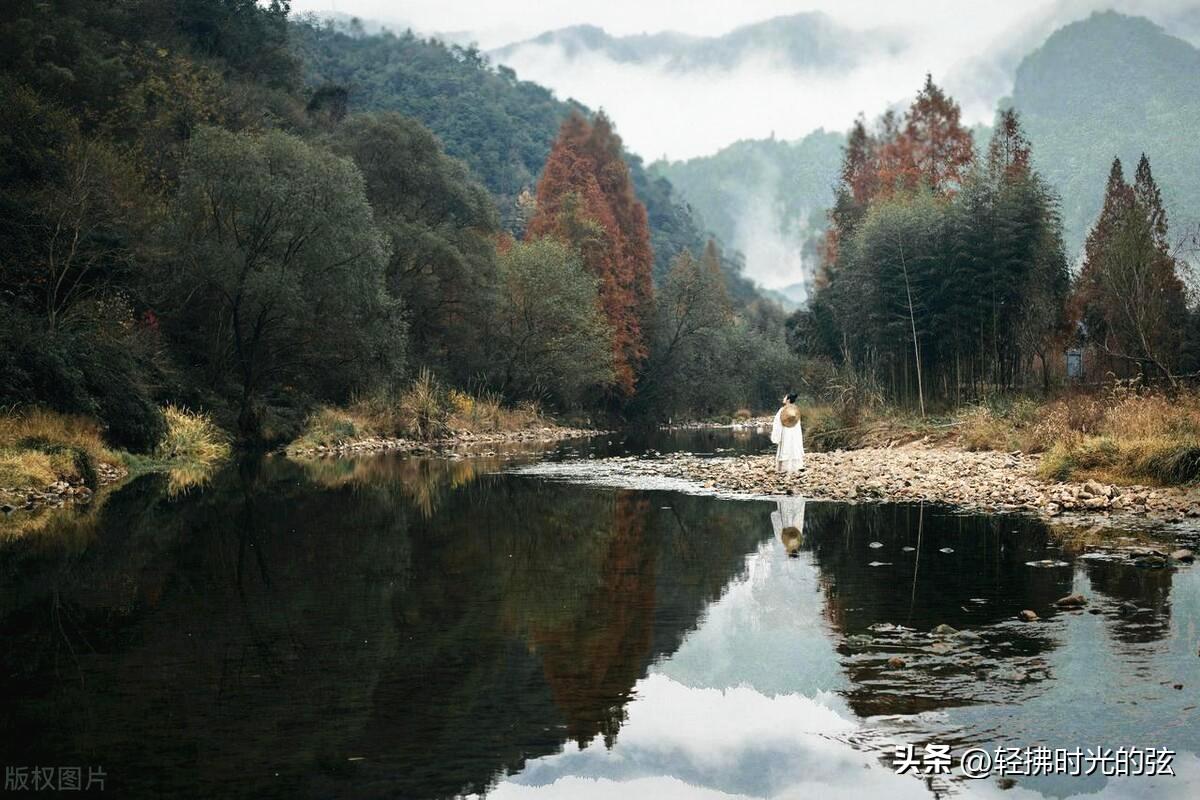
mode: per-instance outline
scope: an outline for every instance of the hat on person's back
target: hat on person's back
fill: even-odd
[[[796,426],[800,420],[800,409],[794,404],[788,404],[783,407],[780,416],[781,424],[785,427],[791,428]]]

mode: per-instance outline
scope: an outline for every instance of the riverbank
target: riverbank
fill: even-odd
[[[0,513],[7,517],[15,512],[89,504],[100,491],[137,475],[159,472],[167,474],[171,494],[205,483],[212,472],[232,454],[228,438],[206,415],[169,405],[163,411],[166,429],[152,453],[135,454],[107,445],[101,426],[93,419],[37,409],[0,415]]]
[[[851,502],[927,502],[944,504],[971,511],[1029,513],[1044,517],[1110,525],[1193,522],[1200,527],[1200,489],[1104,483],[1097,481],[1047,481],[1038,476],[1042,456],[991,451],[972,452],[957,447],[919,442],[895,447],[880,447],[807,453],[805,471],[794,475],[779,474],[770,455],[731,457],[702,457],[689,454],[673,454],[651,459],[617,458],[590,463],[618,474],[680,479],[714,491],[751,496],[774,495],[800,495],[809,499]]]
[[[602,430],[562,426],[551,422],[512,430],[483,431],[457,430],[435,439],[427,440],[400,437],[372,436],[309,445],[302,441],[294,442],[283,450],[288,456],[297,458],[348,457],[388,452],[423,454],[436,454],[478,447],[529,444],[546,444],[570,439],[594,436],[606,433]]]

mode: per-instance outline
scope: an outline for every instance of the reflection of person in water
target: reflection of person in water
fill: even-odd
[[[793,558],[798,557],[803,539],[803,533],[805,509],[805,499],[801,497],[782,497],[777,500],[777,509],[771,515],[771,521],[776,536],[783,542],[787,555]]]

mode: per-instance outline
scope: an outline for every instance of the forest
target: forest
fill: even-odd
[[[387,417],[417,378],[435,391],[432,406],[409,408],[407,424],[437,430],[449,397],[473,396],[509,408],[523,403],[591,418],[658,419],[768,404],[788,381],[784,314],[740,275],[738,255],[722,253],[663,178],[653,178],[624,149],[612,121],[490,64],[475,51],[405,34],[371,35],[292,15],[287,3],[246,0],[123,0],[113,3],[19,2],[0,27],[5,185],[0,269],[2,404],[9,409],[40,407],[99,419],[111,443],[137,452],[153,449],[165,433],[164,407],[200,409],[244,443],[285,444],[321,407],[353,405]],[[713,387],[701,396],[681,389],[699,380]]]
[[[1200,367],[1179,232],[1172,232],[1147,158],[1136,165],[1131,183],[1114,161],[1103,207],[1076,276],[1064,249],[1061,201],[1035,167],[1035,149],[1017,112],[1002,108],[987,149],[979,153],[953,99],[928,79],[906,112],[852,122],[809,303],[790,317],[742,275],[740,255],[725,247],[670,184],[624,149],[616,121],[494,66],[474,48],[292,15],[284,0],[20,1],[0,26],[4,195],[0,226],[0,403],[7,409],[40,408],[97,419],[113,446],[146,453],[163,441],[166,408],[194,408],[245,444],[286,444],[337,407],[384,434],[442,432],[455,408],[521,409],[595,421],[660,422],[770,409],[783,391],[797,388],[813,400],[892,405],[921,412],[1062,383],[1066,349],[1087,348],[1091,370],[1173,383]]]

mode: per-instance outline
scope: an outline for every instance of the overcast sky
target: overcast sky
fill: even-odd
[[[886,28],[901,34],[910,45],[894,56],[872,59],[855,69],[834,75],[801,74],[766,53],[723,72],[681,74],[652,65],[617,64],[607,58],[567,59],[560,51],[525,47],[508,61],[521,77],[548,85],[561,97],[573,97],[591,107],[608,110],[629,148],[650,160],[664,155],[676,159],[708,154],[738,139],[776,136],[793,140],[818,127],[844,131],[859,111],[873,117],[891,104],[911,99],[928,71],[958,99],[968,122],[990,122],[997,100],[1009,92],[1015,63],[1056,28],[1100,8],[1114,7],[1128,13],[1142,13],[1162,23],[1182,8],[1200,6],[1200,0],[1006,0],[986,3],[943,0],[909,0],[903,3],[862,0],[692,0],[677,2],[630,0],[293,0],[294,11],[339,12],[477,43],[486,50],[569,25],[590,22],[616,35],[671,30],[698,35],[718,35],[742,25],[800,11],[822,11],[841,24],[856,29]]]

